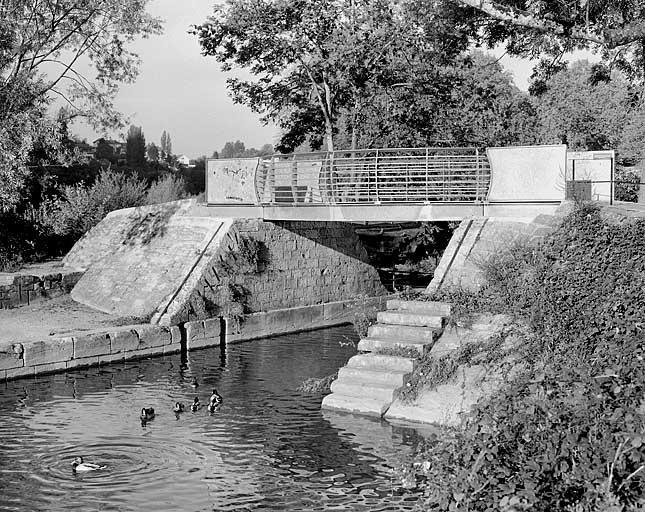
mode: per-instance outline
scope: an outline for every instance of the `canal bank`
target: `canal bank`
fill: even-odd
[[[308,331],[350,323],[356,314],[367,309],[384,309],[386,296],[279,309],[228,318],[222,317],[195,320],[170,326],[126,323],[129,319],[110,316],[77,303],[67,296],[27,307],[0,311],[0,323],[3,327],[0,337],[0,382],[50,373],[64,372],[75,368],[97,366],[122,361],[235,343],[277,335]]]

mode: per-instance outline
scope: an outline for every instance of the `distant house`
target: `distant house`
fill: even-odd
[[[101,143],[107,143],[111,147],[113,151],[115,156],[124,156],[126,153],[126,143],[124,142],[102,138],[99,138],[95,140],[94,139],[93,144],[95,148]]]
[[[91,145],[84,141],[80,142],[74,142],[74,148],[82,158],[86,159],[90,159],[94,158],[95,154],[95,147]]]
[[[189,166],[190,162],[190,160],[188,156],[182,154],[177,156],[177,163],[185,166]]]

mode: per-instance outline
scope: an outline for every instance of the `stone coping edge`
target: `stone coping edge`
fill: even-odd
[[[220,317],[186,322],[182,324],[170,326],[147,324],[131,325],[79,333],[64,337],[53,337],[35,341],[19,342],[0,347],[0,382],[52,373],[57,373],[78,368],[96,366],[159,355],[169,354],[272,336],[319,329],[349,323],[358,308],[385,309],[386,302],[392,295],[355,299],[248,314],[238,318],[228,318]]]

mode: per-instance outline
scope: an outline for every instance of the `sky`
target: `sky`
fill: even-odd
[[[136,41],[131,47],[141,58],[140,73],[136,83],[122,86],[115,104],[119,111],[129,117],[130,123],[142,127],[147,142],[155,142],[158,146],[164,129],[171,134],[173,153],[195,158],[201,155],[210,156],[214,150],[219,151],[227,141],[241,140],[250,148],[275,143],[278,135],[276,127],[262,125],[258,115],[245,106],[235,104],[226,91],[226,78],[230,75],[221,71],[214,58],[201,56],[197,37],[187,33],[191,25],[203,23],[213,10],[214,0],[151,0],[148,9],[150,13],[165,20],[165,29],[162,35]],[[523,90],[527,89],[532,62],[503,55],[503,50],[494,51],[505,69],[511,72],[518,87]],[[76,124],[72,128],[73,133],[90,141],[104,134],[94,132],[85,125]],[[107,134],[119,139],[119,134]]]

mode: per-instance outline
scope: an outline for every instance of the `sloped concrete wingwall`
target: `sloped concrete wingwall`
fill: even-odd
[[[79,302],[111,314],[166,325],[225,314],[230,315],[324,303],[362,296],[374,296],[386,293],[360,241],[349,224],[296,222],[274,223],[252,220],[193,216],[190,212],[191,201],[114,211],[82,238],[65,259],[65,263],[86,269],[85,273],[72,291],[72,297]],[[246,261],[239,249],[252,238],[259,255],[253,265]]]
[[[494,254],[504,250],[518,242],[538,239],[543,237],[552,230],[559,221],[559,217],[554,215],[539,215],[531,219],[510,220],[505,218],[473,218],[463,220],[455,231],[436,269],[432,280],[426,289],[427,293],[435,292],[443,288],[462,288],[467,290],[476,291],[484,284],[484,280],[480,265]]]

